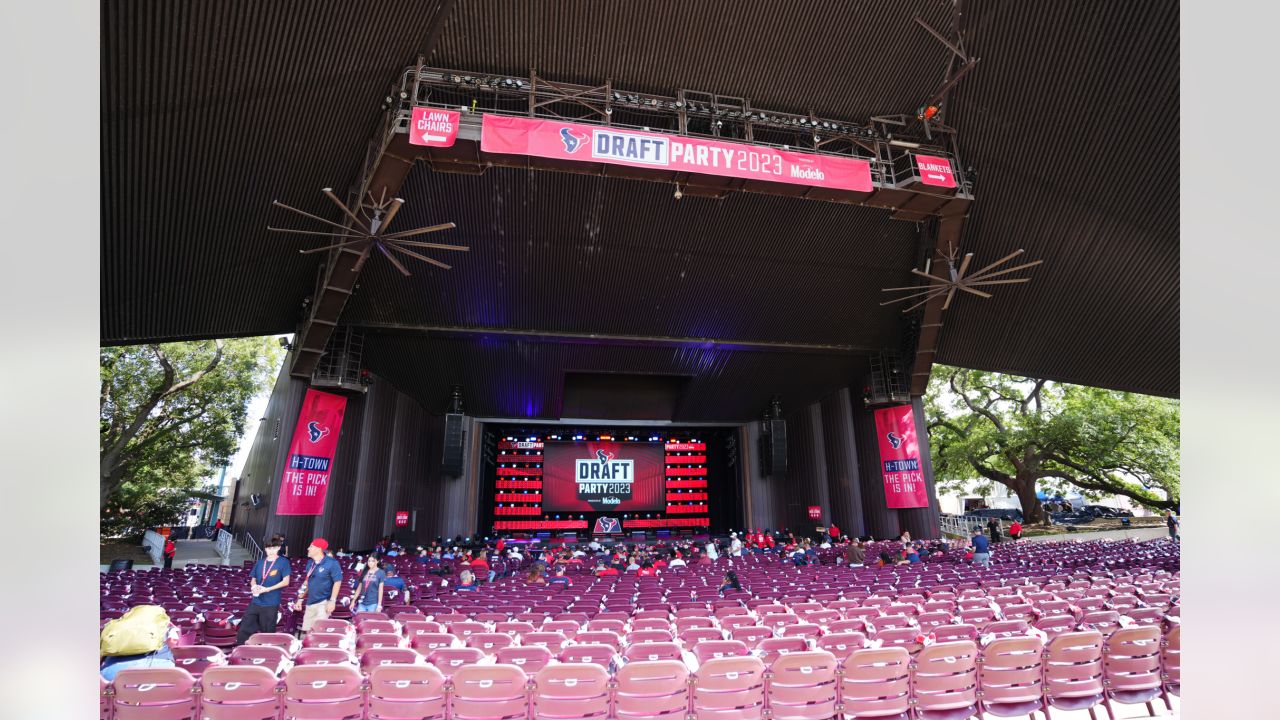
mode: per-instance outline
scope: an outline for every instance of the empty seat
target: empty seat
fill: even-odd
[[[291,658],[283,649],[273,645],[264,645],[260,646],[244,645],[234,649],[228,659],[228,664],[232,666],[257,666],[268,670],[274,675],[278,675],[292,665]]]
[[[171,648],[176,666],[186,670],[195,677],[199,678],[206,669],[212,666],[223,665],[227,664],[227,659],[221,649],[210,645],[191,645],[187,646],[178,646]]]
[[[293,659],[294,665],[305,665],[353,664],[355,660],[351,653],[341,648],[302,648]]]
[[[354,628],[351,623],[346,620],[327,618],[326,619],[318,620],[312,625],[311,632],[334,633],[343,633],[354,634]]]
[[[296,666],[285,675],[284,716],[290,718],[335,718],[360,717],[363,712],[363,679],[361,674],[354,666],[343,664]]]
[[[410,644],[412,648],[425,656],[435,649],[442,648],[453,647],[457,642],[457,638],[450,634],[444,633],[433,633],[423,632],[411,636]]]
[[[876,634],[875,639],[880,641],[882,647],[901,647],[907,650],[913,656],[921,650],[923,646],[921,639],[920,631],[914,628],[894,628],[880,631]]]
[[[722,640],[724,637],[723,631],[713,628],[693,628],[682,631],[679,635],[680,642],[687,648],[691,648],[703,642]]]
[[[467,637],[466,642],[466,647],[473,647],[479,649],[486,655],[495,655],[499,649],[515,644],[512,636],[502,633],[476,633]]]
[[[602,631],[584,631],[577,634],[574,638],[574,642],[580,644],[599,644],[611,646],[615,651],[620,651],[623,645],[620,634],[611,631],[606,630]]]
[[[692,703],[695,716],[700,720],[760,720],[764,710],[764,665],[758,657],[726,657],[710,659],[699,667],[694,682]]]
[[[662,642],[672,642],[674,638],[669,630],[636,630],[626,636],[624,644],[628,646],[641,643]]]
[[[911,708],[911,690],[909,676],[910,657],[906,650],[899,648],[879,648],[875,649],[861,649],[852,653],[843,661],[840,682],[840,695],[845,718],[851,720],[855,718],[888,717],[905,719]]]
[[[363,654],[367,651],[374,649],[396,648],[401,647],[402,639],[398,634],[374,633],[362,634],[357,636],[355,644],[355,649],[358,656]]]
[[[139,668],[120,670],[113,681],[112,716],[118,720],[189,720],[196,712],[195,678],[184,670],[176,667],[148,669]]]
[[[586,663],[595,664],[607,669],[611,669],[617,649],[608,645],[596,644],[581,644],[566,646],[556,658],[563,663]]]
[[[539,720],[565,719],[582,720],[606,720],[610,710],[610,674],[598,665],[587,663],[550,664],[538,671],[534,678],[534,689],[532,697],[533,717]]]
[[[773,637],[773,633],[772,629],[756,626],[749,627],[736,627],[730,633],[730,638],[744,642],[750,648],[756,648],[762,640]]]
[[[459,638],[464,640],[467,636],[477,633],[483,633],[488,631],[488,626],[482,623],[466,621],[460,622],[452,622],[447,625],[448,632]]]
[[[761,640],[757,647],[766,666],[770,665],[781,656],[792,653],[805,651],[809,649],[808,643],[803,637],[769,637]]]
[[[480,650],[473,648],[457,648],[447,647],[433,650],[427,656],[427,661],[439,668],[447,677],[451,677],[457,670],[480,662],[485,656]]]
[[[979,715],[977,688],[977,646],[971,641],[964,640],[937,644],[925,648],[916,656],[911,673],[911,687],[917,720],[931,720],[938,718],[949,720],[956,720]]]
[[[1104,686],[1109,700],[1123,704],[1145,704],[1150,714],[1155,714],[1151,701],[1163,694],[1161,675],[1161,629],[1154,626],[1138,626],[1118,629],[1104,640],[1103,651]]]
[[[624,652],[623,656],[627,661],[642,660],[646,661],[669,660],[682,660],[682,652],[680,646],[672,642],[650,642],[648,643],[640,643],[629,646]]]
[[[530,646],[510,646],[498,649],[494,656],[497,663],[515,665],[521,668],[527,675],[532,675],[551,662],[554,657],[550,650],[543,646],[532,645]]]
[[[1168,632],[1163,643],[1161,656],[1162,678],[1165,694],[1165,703],[1169,704],[1168,695],[1180,696],[1180,626],[1175,626]]]
[[[713,640],[699,643],[691,648],[694,656],[699,664],[704,663],[710,659],[721,657],[739,657],[749,655],[750,650],[743,642],[735,640]]]
[[[200,720],[274,720],[278,717],[280,706],[277,690],[278,682],[276,675],[266,668],[251,666],[223,666],[208,668],[201,681]]]
[[[816,641],[816,648],[829,652],[838,659],[841,663],[852,653],[865,647],[866,643],[866,636],[859,632],[828,633]]]
[[[370,672],[368,682],[368,720],[401,720],[406,717],[424,720],[443,720],[446,716],[445,676],[436,667],[429,665],[392,665],[375,666]]]
[[[302,644],[303,647],[338,648],[346,649],[352,646],[350,635],[337,633],[327,633],[309,632],[303,637]]]
[[[806,651],[787,655],[779,658],[770,666],[766,688],[771,717],[780,720],[825,720],[835,715],[837,696],[837,660],[831,653],[823,651]]]
[[[452,677],[453,692],[451,702],[451,717],[457,720],[514,720],[527,717],[529,709],[527,685],[529,680],[521,668],[511,665],[468,665],[458,668]]]
[[[1044,617],[1034,623],[1035,628],[1045,633],[1048,639],[1050,639],[1069,632],[1074,632],[1077,628],[1077,623],[1075,617],[1069,613],[1062,615],[1055,615]]]
[[[983,635],[989,635],[998,638],[1004,637],[1025,636],[1028,631],[1028,625],[1026,621],[1020,619],[1018,620],[1006,620],[989,623],[983,631]]]
[[[1030,716],[1043,709],[1043,693],[1041,657],[1043,646],[1039,638],[1029,637],[996,639],[983,649],[978,670],[978,684],[982,691],[981,704],[983,712],[1001,717]]]
[[[1081,630],[1095,630],[1107,637],[1119,628],[1119,613],[1113,610],[1086,612],[1080,619],[1079,626]]]
[[[537,631],[533,623],[516,621],[495,622],[494,628],[494,632],[507,634],[513,636],[518,636],[524,633]]]
[[[569,642],[565,635],[559,632],[536,632],[525,634],[521,636],[521,645],[533,645],[546,647],[554,655],[558,655]]]
[[[1090,631],[1064,633],[1048,642],[1043,658],[1045,700],[1048,706],[1055,709],[1074,710],[1090,709],[1105,702],[1102,663],[1103,637],[1098,631]]]
[[[359,664],[361,671],[367,675],[374,668],[382,665],[401,664],[419,664],[422,660],[421,656],[413,649],[398,647],[370,649],[361,655]]]
[[[676,661],[637,661],[628,663],[617,671],[615,679],[615,703],[614,714],[617,720],[684,720],[689,705],[688,670],[684,663]]]
[[[356,625],[357,631],[361,634],[399,634],[400,630],[395,622],[388,620],[358,619]]]

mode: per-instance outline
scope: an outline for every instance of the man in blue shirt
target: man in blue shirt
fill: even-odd
[[[290,568],[288,560],[279,556],[279,551],[284,539],[277,534],[265,542],[265,557],[258,560],[251,570],[250,589],[253,596],[241,619],[237,633],[237,644],[244,644],[252,634],[259,632],[275,632],[277,625],[279,607],[281,600],[282,589],[290,583]]]
[[[328,544],[324,538],[315,538],[307,549],[308,561],[303,586],[294,607],[295,611],[305,610],[301,628],[303,633],[308,632],[316,621],[329,618],[335,609],[338,596],[342,588],[342,569],[338,561],[327,554]]]
[[[407,604],[411,602],[410,595],[406,586],[404,579],[398,576],[398,572],[394,566],[387,565],[385,569],[385,577],[384,584],[388,590],[397,591],[390,596],[401,604]]]
[[[986,567],[990,567],[990,540],[983,534],[980,526],[975,526],[972,531],[971,544],[970,546],[972,550],[974,563]]]

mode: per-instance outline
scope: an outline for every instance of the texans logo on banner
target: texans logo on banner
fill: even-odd
[[[928,507],[929,503],[916,440],[913,409],[909,404],[875,410],[875,422],[879,439],[879,449],[887,508],[896,509]]]
[[[616,534],[621,532],[621,527],[620,523],[616,518],[608,517],[600,517],[596,520],[593,532],[595,534]]]
[[[903,438],[892,432],[888,432],[886,437],[889,442],[894,449],[898,449],[903,441]]]
[[[346,403],[345,397],[308,389],[304,398],[287,456],[276,507],[276,515],[318,515],[322,513]]]
[[[579,149],[585,145],[588,138],[585,134],[579,134],[568,128],[563,128],[559,131],[567,153],[574,153]]]
[[[315,420],[307,423],[307,430],[310,442],[314,444],[330,433],[329,427],[321,427]]]
[[[616,455],[597,448],[594,459],[577,459],[575,465],[575,480],[577,484],[577,496],[597,510],[604,509],[619,505],[632,497],[632,484],[635,478],[634,460],[628,459],[616,459]]]

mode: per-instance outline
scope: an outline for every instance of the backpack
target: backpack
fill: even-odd
[[[129,609],[122,617],[112,620],[102,629],[100,637],[100,655],[107,656],[141,655],[159,650],[166,642],[170,623],[168,615],[162,607],[154,605],[140,605]]]

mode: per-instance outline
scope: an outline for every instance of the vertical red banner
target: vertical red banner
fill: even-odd
[[[902,405],[875,410],[875,420],[885,489],[886,505],[890,509],[921,508],[929,505],[920,458],[912,405]]]
[[[276,511],[276,515],[317,515],[322,514],[347,399],[343,396],[307,389],[286,460]]]

